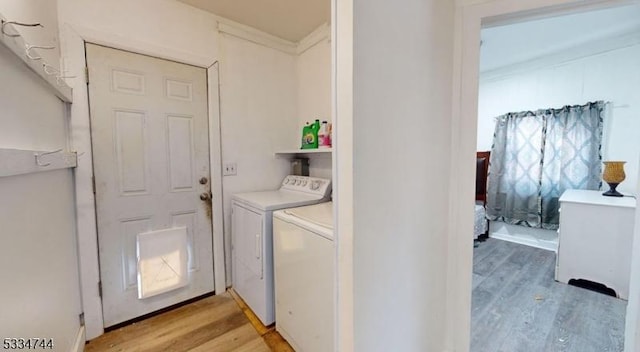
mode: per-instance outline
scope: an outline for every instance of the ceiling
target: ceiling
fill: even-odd
[[[330,21],[331,7],[331,0],[207,0],[177,0],[183,3],[193,6],[220,16],[252,27],[281,38],[293,42],[298,42],[322,24]]]
[[[484,72],[515,64],[532,60],[597,41],[612,39],[628,33],[640,34],[640,5],[634,5],[580,13],[499,26],[483,29],[481,33],[482,42],[480,62],[480,71]]]

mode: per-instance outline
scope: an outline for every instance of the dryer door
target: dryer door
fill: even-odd
[[[252,210],[234,202],[232,210],[232,226],[233,286],[235,290],[258,317],[265,326],[275,322],[273,296],[272,254],[270,219],[271,214]]]
[[[238,273],[238,279],[243,279],[250,280],[263,278],[263,227],[264,215],[234,204],[232,221],[233,247],[236,263],[248,272],[242,273]]]

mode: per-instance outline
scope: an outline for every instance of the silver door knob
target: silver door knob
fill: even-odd
[[[200,198],[202,201],[206,201],[210,199],[210,196],[208,192],[205,192],[200,194]]]

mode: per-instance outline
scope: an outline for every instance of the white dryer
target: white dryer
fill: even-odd
[[[327,202],[331,193],[331,181],[327,179],[290,175],[285,178],[278,190],[234,194],[232,201],[232,275],[233,288],[243,299],[258,317],[264,325],[270,325],[275,321],[274,302],[273,253],[273,238],[272,217],[273,211],[288,208]]]
[[[274,212],[274,257],[276,313],[276,329],[291,345],[296,351],[313,352],[334,351],[335,289],[335,260],[332,201],[320,204],[283,210]]]

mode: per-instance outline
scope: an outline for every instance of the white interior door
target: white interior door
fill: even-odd
[[[105,328],[209,292],[214,290],[211,213],[206,70],[187,65],[91,44],[87,44],[87,62],[89,70],[89,90],[95,183],[103,311]],[[183,226],[187,228],[187,286],[139,300],[138,291],[137,234]]]

